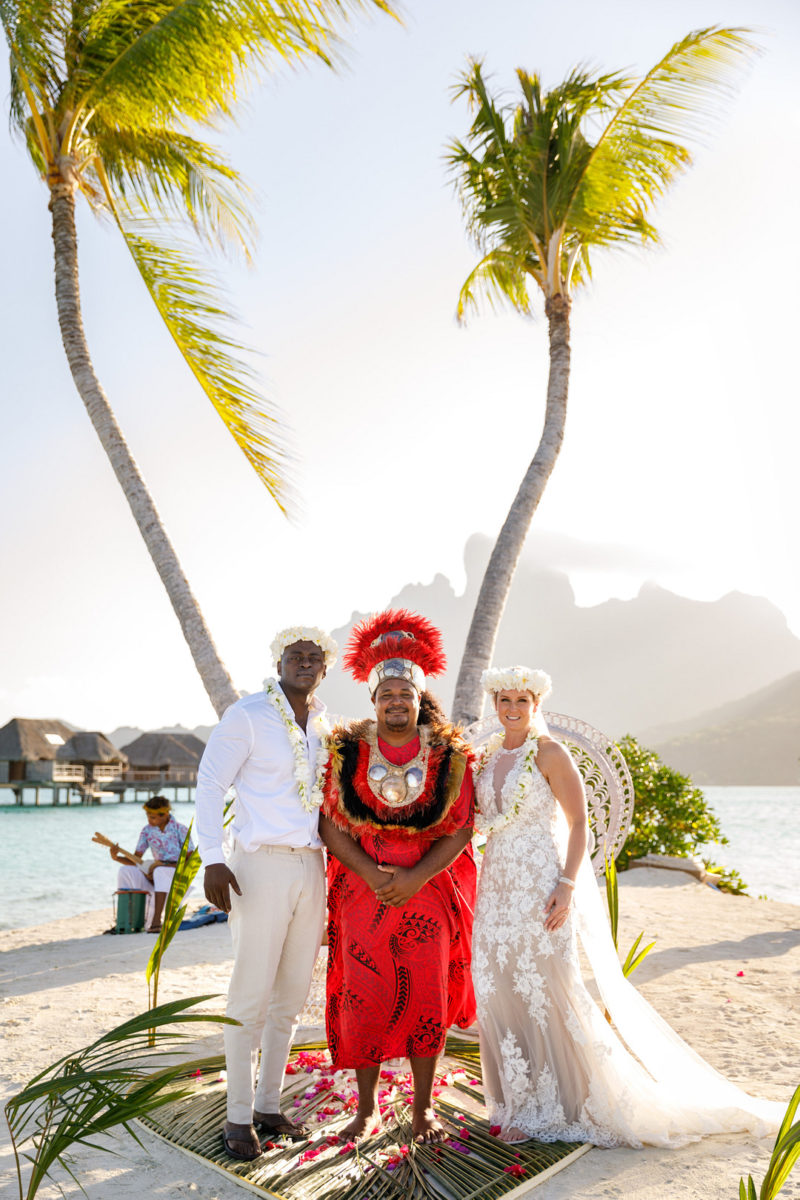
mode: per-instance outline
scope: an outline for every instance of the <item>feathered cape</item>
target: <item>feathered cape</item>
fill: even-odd
[[[323,813],[339,828],[357,838],[361,832],[389,830],[412,837],[422,832],[437,838],[455,833],[462,826],[452,818],[451,811],[459,795],[465,775],[474,757],[469,745],[452,725],[432,723],[426,727],[429,732],[427,773],[422,791],[412,802],[401,807],[387,806],[373,794],[367,779],[371,746],[366,736],[375,728],[375,721],[360,721],[334,728],[330,738],[330,756],[323,787]]]

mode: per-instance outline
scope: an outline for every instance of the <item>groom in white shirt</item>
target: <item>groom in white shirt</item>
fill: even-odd
[[[196,794],[196,828],[199,851],[205,868],[204,886],[207,900],[228,913],[235,958],[226,1013],[241,1024],[224,1026],[227,1079],[227,1118],[222,1135],[230,1156],[248,1161],[262,1153],[258,1130],[266,1137],[302,1138],[306,1131],[280,1113],[280,1096],[286,1063],[298,1015],[306,998],[323,931],[325,908],[324,866],[318,830],[319,795],[315,786],[317,764],[326,731],[325,707],[313,694],[338,655],[336,643],[319,628],[298,626],[279,632],[271,647],[279,678],[265,680],[265,690],[239,700],[228,709],[210,737],[199,767]],[[232,854],[226,864],[222,848],[224,796],[232,786],[236,791]],[[254,1080],[259,1045],[262,1053],[256,1090]]]

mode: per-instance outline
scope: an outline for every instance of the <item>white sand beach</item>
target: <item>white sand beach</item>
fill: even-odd
[[[800,907],[718,893],[682,873],[641,869],[620,876],[621,944],[625,950],[641,929],[658,943],[634,978],[641,991],[684,1038],[724,1075],[754,1094],[787,1101],[800,1078]],[[99,937],[110,921],[105,910],[32,928],[0,933],[0,973],[4,1043],[0,1082],[3,1100],[52,1061],[147,1007],[144,969],[153,941],[145,935]],[[751,1172],[759,1186],[773,1141],[725,1137],[709,1139],[677,1151],[594,1150],[536,1189],[537,1200],[627,1197],[631,1200],[737,1200],[739,1177]],[[76,1152],[74,1166],[90,1200],[191,1197],[195,1200],[240,1200],[245,1191],[181,1152],[143,1133],[144,1150],[124,1134],[113,1140],[116,1156],[83,1149]],[[225,990],[230,964],[229,934],[223,924],[177,934],[162,967],[160,1001]],[[4,1126],[0,1158],[0,1196],[16,1195],[13,1159]],[[800,1168],[780,1195],[790,1200],[800,1199]],[[222,1044],[217,1034],[204,1042],[201,1053],[215,1052]],[[48,1183],[38,1192],[42,1200],[51,1200],[60,1193]],[[78,1197],[79,1189],[67,1179],[64,1195]],[[222,1011],[223,999],[204,1006],[210,1011]]]

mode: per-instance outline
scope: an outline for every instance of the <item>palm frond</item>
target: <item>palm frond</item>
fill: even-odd
[[[477,264],[462,286],[457,307],[458,321],[465,321],[468,310],[479,310],[481,299],[485,300],[493,310],[508,305],[520,312],[532,315],[526,272],[516,257],[501,250],[492,250]]]
[[[162,915],[162,926],[145,970],[145,976],[150,996],[150,1003],[153,1007],[157,1002],[160,971],[164,955],[175,934],[179,929],[186,912],[185,897],[200,867],[201,861],[198,851],[189,849],[192,824],[190,822],[175,868],[169,892],[166,898]],[[233,800],[228,800],[223,811],[223,827],[227,828],[235,816]]]
[[[332,65],[339,53],[339,39],[333,21],[346,13],[345,5],[330,0],[179,0],[104,0],[87,27],[81,66],[89,82],[84,101],[110,122],[113,118],[133,129],[155,121],[166,123],[179,116],[202,120],[218,112],[230,113],[243,67],[253,70],[270,67],[274,62],[297,61],[311,54]],[[394,16],[392,6],[383,0],[377,6]]]
[[[152,985],[151,1002],[154,1006],[157,1002],[161,962],[166,950],[180,926],[186,912],[185,897],[200,866],[200,854],[195,850],[190,850],[191,822],[174,869],[170,888],[165,901],[162,916],[162,924],[146,968],[145,976],[149,989]]]
[[[719,116],[722,103],[734,93],[734,82],[758,50],[745,29],[715,27],[694,31],[678,42],[630,92],[599,136],[571,201],[567,219],[593,244],[655,240],[655,231],[645,218],[649,207],[693,161],[688,143],[701,142]]]
[[[188,250],[176,241],[167,242],[163,222],[155,229],[152,222],[119,215],[120,227],[129,250],[160,315],[192,372],[236,442],[282,511],[287,511],[288,489],[284,474],[288,456],[283,444],[275,415],[252,385],[252,371],[237,357],[244,348],[227,334],[232,319],[218,298],[214,287],[194,263]]]
[[[39,113],[55,106],[63,81],[63,57],[61,49],[63,31],[59,7],[50,0],[0,0],[0,18],[9,48],[11,120],[18,132],[24,132],[24,123],[30,115],[30,96],[34,95],[36,108]]]
[[[164,1066],[164,1057],[184,1053],[182,1042],[188,1036],[170,1027],[188,1021],[231,1023],[226,1017],[187,1011],[212,997],[203,995],[162,1005],[121,1024],[81,1050],[63,1057],[33,1078],[29,1084],[7,1102],[4,1109],[14,1150],[21,1197],[23,1193],[23,1159],[31,1164],[24,1196],[30,1200],[58,1163],[71,1175],[67,1154],[75,1144],[107,1149],[93,1140],[100,1135],[147,1114],[192,1090],[176,1083],[190,1069],[185,1059]],[[145,1031],[151,1026],[155,1031],[154,1046],[149,1046]],[[31,1151],[21,1149],[30,1143]]]
[[[106,128],[93,121],[89,139],[91,151],[102,164],[112,190],[130,207],[137,203],[146,216],[165,213],[180,219],[187,218],[200,238],[223,249],[233,245],[249,259],[255,239],[255,223],[247,208],[248,193],[239,176],[214,147],[169,128],[154,128],[134,131],[117,127]]]
[[[616,950],[618,947],[619,898],[618,889],[618,881],[615,858],[606,854],[604,864],[606,893],[612,939]]]
[[[622,969],[623,975],[627,978],[633,973],[644,960],[655,945],[655,941],[645,945],[640,951],[639,947],[645,934],[641,932],[634,941],[622,965]]]
[[[793,1094],[779,1129],[766,1174],[759,1194],[760,1200],[773,1200],[779,1193],[800,1158],[800,1122],[792,1123],[800,1104],[800,1086]]]
[[[447,157],[453,180],[458,189],[469,228],[480,247],[486,248],[485,233],[492,224],[503,223],[508,233],[525,226],[527,217],[520,196],[520,177],[513,146],[506,129],[504,115],[489,93],[480,60],[472,60],[469,70],[462,75],[453,90],[455,98],[466,95],[474,117],[468,136],[469,148],[458,142],[454,142]],[[504,209],[507,214],[504,220],[501,214]]]

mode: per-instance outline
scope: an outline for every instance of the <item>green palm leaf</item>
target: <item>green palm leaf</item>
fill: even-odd
[[[565,218],[591,245],[656,239],[655,230],[645,221],[644,213],[693,160],[685,142],[702,141],[720,111],[721,101],[731,95],[735,77],[757,51],[746,30],[714,27],[693,32],[674,45],[661,61],[630,91],[597,140],[582,176],[576,181]]]
[[[202,1070],[208,1060],[188,1064],[183,1057],[179,1063],[163,1061],[185,1053],[182,1043],[190,1036],[173,1026],[189,1022],[231,1023],[226,1017],[187,1011],[213,997],[206,995],[173,1002],[145,1012],[119,1025],[83,1049],[62,1058],[38,1074],[28,1085],[5,1104],[5,1113],[13,1145],[21,1197],[31,1200],[58,1163],[74,1179],[67,1156],[76,1144],[107,1151],[108,1147],[93,1140],[120,1124],[136,1137],[129,1123],[191,1092],[191,1087],[178,1083],[193,1066]],[[26,1188],[23,1193],[23,1159],[31,1164]]]
[[[637,937],[629,950],[627,955],[622,965],[623,974],[627,978],[638,968],[655,945],[655,941],[648,944],[639,950],[640,944],[644,935],[642,931]]]
[[[606,893],[612,939],[616,950],[618,947],[618,931],[619,911],[618,882],[615,858],[605,855],[605,877]]]
[[[528,291],[526,271],[516,256],[501,249],[491,251],[477,264],[462,286],[457,308],[458,319],[463,321],[469,309],[478,309],[481,297],[494,309],[508,304],[528,316],[532,313]]]
[[[759,1195],[759,1200],[772,1200],[779,1193],[800,1157],[800,1122],[791,1123],[800,1105],[800,1086],[795,1091],[789,1104],[780,1127],[767,1171]]]
[[[286,509],[287,499],[282,474],[286,454],[275,414],[251,384],[252,372],[237,356],[244,348],[226,332],[232,320],[211,281],[201,273],[187,248],[176,241],[166,241],[163,222],[156,229],[151,221],[120,217],[120,227],[129,250],[160,315],[189,367],[233,437],[282,510]]]
[[[106,0],[87,23],[80,70],[88,82],[84,102],[106,120],[116,120],[130,128],[145,128],[154,123],[167,123],[179,116],[200,121],[217,112],[230,113],[242,67],[253,65],[272,51],[285,58],[308,52],[324,55],[323,46],[331,32],[301,10],[303,6],[287,4],[283,13],[270,3],[188,0],[132,3],[128,0]]]
[[[255,224],[247,206],[249,195],[238,174],[213,147],[170,128],[156,128],[134,132],[128,129],[98,127],[99,122],[94,121],[91,156],[99,161],[112,193],[131,207],[138,204],[144,214],[166,213],[179,220],[187,219],[196,234],[209,244],[222,248],[234,247],[250,258],[255,238]]]
[[[618,949],[619,902],[618,877],[615,859],[605,856],[605,873],[606,893],[611,934],[615,949]],[[621,968],[624,976],[628,978],[644,960],[654,946],[655,940],[639,950],[644,935],[642,931],[635,939],[624,960]]]
[[[200,866],[200,856],[197,850],[189,850],[191,823],[174,870],[170,888],[165,901],[162,916],[162,924],[146,967],[145,976],[149,989],[152,982],[152,993],[151,1002],[154,1006],[157,1002],[160,968],[164,953],[181,924],[186,912],[185,896]]]
[[[135,129],[148,126],[153,121],[166,123],[178,115],[199,121],[219,112],[230,113],[244,67],[252,75],[256,69],[272,67],[276,62],[298,60],[310,54],[331,65],[338,58],[339,36],[333,22],[344,18],[348,8],[366,7],[366,3],[343,4],[324,0],[192,0],[105,0],[87,24],[80,68],[90,81],[84,100],[103,117],[115,118]],[[379,0],[376,6],[394,16],[390,4]]]
[[[200,855],[197,851],[189,849],[192,824],[191,822],[180,851],[162,913],[162,925],[146,967],[145,976],[148,987],[149,1001],[152,1007],[157,1003],[160,971],[165,952],[184,918],[186,910],[185,897],[201,865]],[[235,816],[233,800],[227,800],[223,815],[223,827],[227,828]]]

